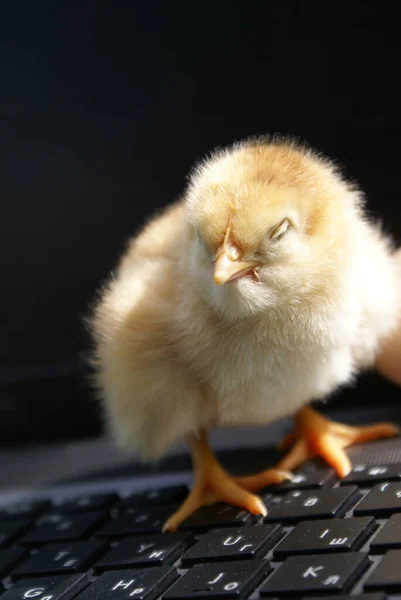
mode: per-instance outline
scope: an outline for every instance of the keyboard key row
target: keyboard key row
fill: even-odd
[[[111,520],[106,512],[51,512],[40,518],[35,528],[29,530],[32,522],[25,520],[0,521],[0,545],[6,545],[18,537],[18,544],[33,546],[56,542],[79,540],[93,535],[103,538],[114,538],[151,533],[159,533],[164,522],[175,509],[177,505],[161,505],[144,509],[131,509]],[[343,516],[347,510],[356,504],[354,515],[373,515],[382,516],[396,511],[397,506],[401,506],[401,491],[398,484],[384,483],[376,487],[358,504],[360,497],[357,488],[349,486],[340,488],[289,492],[271,507],[265,521],[266,523],[275,522],[290,524],[312,519],[334,518]],[[239,508],[223,504],[202,507],[181,525],[180,530],[185,531],[204,532],[215,528],[250,525],[261,519]]]
[[[133,496],[116,504],[119,497],[115,494],[101,494],[84,496],[59,503],[60,509],[44,516],[35,529],[24,537],[23,544],[37,544],[77,539],[86,536],[108,516],[108,509],[115,506],[121,513],[106,524],[99,534],[105,537],[157,532],[166,518],[178,506],[170,501],[182,500],[187,492],[186,485],[162,490],[156,490]],[[336,488],[304,489],[294,490],[283,494],[286,485],[281,486],[280,494],[273,497],[266,522],[295,523],[304,520],[340,517],[356,504],[354,515],[384,517],[401,511],[401,484],[386,481],[377,485],[358,503],[360,497],[356,486],[346,485]],[[28,530],[34,519],[52,507],[47,500],[17,504],[0,510],[0,546],[5,546]],[[256,521],[248,512],[222,504],[201,508],[182,525],[181,530],[206,531],[211,528],[250,524]],[[323,474],[299,475],[298,485],[323,484],[328,475],[326,470]],[[364,469],[364,477],[373,477],[380,467]],[[386,468],[386,475],[395,476],[396,466]],[[352,473],[353,477],[361,476],[362,470]]]
[[[315,599],[319,593],[327,600],[331,594],[343,594],[348,593],[373,564],[364,553],[344,552],[330,555],[315,554],[289,557],[274,570],[269,561],[257,559],[202,563],[193,566],[181,577],[174,568],[168,565],[156,567],[111,570],[104,573],[91,583],[85,574],[60,576],[61,570],[55,570],[53,575],[43,576],[41,569],[36,570],[32,561],[31,569],[23,568],[19,573],[29,578],[17,579],[12,587],[2,594],[2,600],[25,600],[33,597],[44,600],[59,600],[77,596],[77,600],[96,600],[101,597],[110,600],[123,600],[131,598],[154,599],[161,594],[168,600],[180,600],[196,598],[230,598],[245,597],[258,586],[260,597],[301,597],[306,599],[310,593]],[[401,590],[401,550],[394,550],[387,553],[378,565],[373,568],[364,584],[364,592],[381,592],[375,596],[369,595],[370,600],[379,600],[383,591],[400,594]],[[83,553],[78,557],[72,546],[68,555],[60,556],[68,549],[59,549],[58,563],[83,560]]]
[[[149,490],[138,494],[134,494],[122,500],[114,493],[89,494],[59,501],[54,504],[49,500],[43,500],[20,502],[4,507],[0,507],[0,520],[8,520],[12,518],[34,518],[52,509],[59,510],[63,512],[88,512],[94,510],[105,510],[113,506],[123,511],[127,509],[160,505],[177,504],[183,501],[188,493],[188,488],[185,484],[169,487]],[[357,484],[358,485],[373,484],[381,482],[401,481],[401,464],[369,466],[357,464],[349,475],[340,481],[341,485]],[[270,487],[268,491],[281,494],[294,489],[298,490],[314,488],[318,489],[335,482],[335,475],[332,470],[320,467],[314,467],[295,473],[293,481],[287,481],[280,485]]]
[[[74,573],[94,566],[96,574],[111,570],[169,565],[180,559],[184,567],[206,562],[216,562],[260,558],[273,548],[274,560],[281,561],[290,556],[321,553],[325,554],[358,551],[374,534],[378,526],[373,517],[358,517],[343,519],[315,520],[298,523],[285,537],[283,528],[277,524],[215,529],[208,532],[197,542],[191,533],[141,535],[122,540],[118,545],[110,549],[106,542],[86,541],[46,545],[30,556],[25,549],[9,549],[0,551],[0,575],[6,575],[17,565],[12,574],[13,579],[24,577],[60,573]],[[401,548],[401,515],[394,515],[380,530],[370,543],[370,554],[379,554],[393,548]]]
[[[68,545],[54,544],[44,547],[19,566],[13,574],[15,578],[49,573],[76,572],[90,563],[92,565],[97,554],[104,554],[93,567],[97,573],[109,570],[167,565],[182,557],[182,565],[186,567],[203,562],[250,559],[262,557],[275,546],[274,553],[275,560],[284,560],[287,556],[301,554],[342,552],[358,550],[372,535],[378,526],[372,517],[360,517],[358,518],[309,521],[298,524],[276,547],[277,542],[284,536],[284,531],[279,524],[269,524],[252,527],[221,528],[210,531],[195,543],[192,533],[158,534],[136,536],[122,541],[106,553],[107,544],[95,542],[73,542]],[[376,547],[379,543],[384,547],[387,542],[382,538],[375,541]]]
[[[9,521],[0,521],[0,546],[5,546],[16,540],[19,545],[35,546],[51,543],[80,540],[93,535],[102,538],[116,538],[142,534],[159,533],[163,523],[176,507],[176,505],[160,505],[144,509],[132,509],[110,520],[108,512],[55,512],[49,513],[40,518],[36,526],[32,528],[33,522],[21,519],[13,519]],[[330,489],[296,491],[290,492],[273,503],[265,520],[266,523],[296,524],[301,521],[331,519],[342,517],[349,510],[353,508],[355,516],[386,517],[394,513],[401,512],[401,484],[385,482],[376,486],[362,499],[357,487],[347,486]],[[261,519],[239,508],[223,504],[202,507],[181,525],[180,531],[204,532],[216,528],[251,525]],[[348,537],[340,532],[336,538]]]
[[[151,568],[144,570],[129,570],[105,573],[79,596],[79,600],[94,600],[100,597],[117,600],[132,598],[152,599],[162,592],[165,600],[180,600],[202,598],[245,598],[258,586],[262,584],[259,592],[262,597],[278,596],[283,597],[300,596],[319,593],[346,593],[371,564],[364,554],[351,553],[334,555],[329,557],[315,555],[289,558],[276,570],[272,573],[272,568],[267,561],[257,560],[220,563],[209,563],[196,565],[176,581],[178,576],[175,570],[168,567]]]
[[[177,504],[183,501],[188,493],[188,487],[185,485],[180,485],[158,489],[154,489],[138,494],[132,495],[122,500],[119,497],[116,493],[109,493],[89,494],[58,501],[54,503],[49,500],[42,500],[26,502],[20,502],[4,507],[0,507],[0,521],[8,521],[11,519],[19,519],[26,518],[32,520],[52,510],[68,513],[99,511],[103,511],[115,507],[122,511],[127,509],[172,504]]]

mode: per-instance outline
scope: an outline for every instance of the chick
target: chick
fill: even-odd
[[[182,199],[151,220],[129,245],[113,277],[100,294],[91,323],[95,346],[94,364],[97,384],[110,430],[121,446],[136,450],[144,459],[157,460],[176,442],[187,439],[193,456],[195,485],[185,502],[163,527],[170,532],[200,506],[222,500],[258,514],[266,514],[264,503],[252,492],[290,476],[288,472],[310,457],[319,454],[343,477],[352,468],[343,448],[354,443],[397,434],[397,427],[387,423],[358,428],[332,423],[307,406],[313,400],[324,398],[353,379],[359,370],[373,365],[380,343],[395,328],[398,316],[397,271],[388,239],[364,215],[362,193],[345,181],[331,162],[290,140],[266,138],[244,142],[215,152],[194,169]],[[293,447],[277,468],[247,477],[233,478],[219,465],[207,442],[209,428],[264,424],[296,413],[296,430],[284,440],[283,447]]]

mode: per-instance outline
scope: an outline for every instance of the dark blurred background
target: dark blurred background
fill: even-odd
[[[171,201],[182,191],[191,164],[212,148],[256,133],[279,132],[297,135],[341,162],[349,175],[358,180],[367,194],[370,212],[381,217],[388,232],[401,243],[399,146],[401,135],[399,70],[401,55],[399,25],[390,2],[261,1],[244,3],[136,2],[34,2],[17,0],[0,4],[0,264],[1,268],[0,405],[0,439],[4,442],[97,434],[101,427],[97,406],[83,376],[82,356],[89,347],[82,320],[98,286],[113,267],[126,241],[149,213]],[[338,402],[363,401],[368,389],[379,397],[394,395],[396,389],[369,375],[358,387],[339,397]]]

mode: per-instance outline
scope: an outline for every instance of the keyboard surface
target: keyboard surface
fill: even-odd
[[[161,525],[189,493],[186,486],[152,489],[124,498],[110,492],[70,498],[56,504],[48,499],[0,507],[0,600],[103,600],[138,600],[214,598],[330,599],[336,597],[364,600],[382,600],[401,595],[401,465],[357,465],[349,476],[340,482],[329,469],[311,466],[297,474],[294,481],[264,490],[261,494],[269,510],[265,518],[253,516],[243,510],[222,504],[202,508],[185,522],[176,533],[161,534]]]

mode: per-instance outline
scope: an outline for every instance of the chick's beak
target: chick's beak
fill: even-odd
[[[222,285],[225,283],[229,282],[246,275],[261,263],[254,261],[246,261],[234,260],[229,256],[227,252],[223,250],[222,252],[218,252],[214,267],[214,282],[218,285]]]

